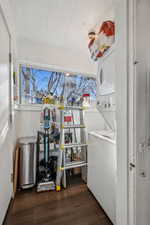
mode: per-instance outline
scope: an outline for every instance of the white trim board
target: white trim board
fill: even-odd
[[[129,10],[128,6],[129,0],[117,0],[116,3],[116,28],[117,26],[116,33],[116,69],[117,73],[116,84],[116,100],[117,104],[116,111],[117,117],[116,115],[117,123],[117,191],[116,189],[117,197],[116,221],[116,225],[129,225],[128,220],[129,220],[128,213],[128,52],[129,48],[128,43],[128,10]]]
[[[128,80],[129,84],[128,91],[128,112],[129,116],[128,121],[128,152],[129,150],[128,157],[128,164],[133,163],[131,164],[135,165],[135,155],[136,149],[135,151],[136,145],[136,109],[136,90],[135,86],[136,82],[135,69],[135,64],[134,62],[136,61],[135,56],[135,30],[136,26],[135,25],[136,23],[135,18],[136,4],[136,0],[130,0],[129,3],[129,54],[128,52],[129,60],[129,76]],[[136,194],[136,168],[132,168],[132,170],[129,170],[128,185],[128,210],[129,222],[128,220],[129,225],[136,225],[136,198],[135,200]]]
[[[39,105],[41,104],[18,104],[14,106],[14,110],[17,111],[37,111],[41,112],[43,105],[44,104]]]

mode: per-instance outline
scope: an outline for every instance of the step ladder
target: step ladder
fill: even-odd
[[[66,188],[66,170],[67,170],[80,167],[81,168],[87,168],[87,153],[86,134],[84,122],[84,117],[83,110],[87,108],[84,107],[76,106],[61,106],[57,108],[60,110],[60,144],[58,158],[57,165],[56,186],[56,191],[60,191],[61,190],[61,186],[63,183],[63,187]],[[67,150],[69,149],[79,155],[80,155],[80,160],[67,162]],[[72,120],[72,124],[65,124],[64,117],[65,112],[69,110],[71,112]],[[72,139],[72,143],[65,143],[65,130],[69,130],[70,133],[73,130],[72,134],[74,134]],[[74,120],[74,114],[77,110],[78,112],[79,120],[79,124],[76,124]],[[75,131],[77,130],[81,130],[79,132]]]

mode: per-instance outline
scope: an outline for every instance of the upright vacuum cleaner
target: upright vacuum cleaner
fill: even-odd
[[[37,167],[37,192],[52,190],[55,190],[55,184],[53,179],[54,177],[53,172],[54,174],[54,170],[53,165],[54,165],[52,157],[50,157],[50,132],[52,124],[51,111],[51,109],[46,106],[43,111],[43,131],[39,131],[38,134],[38,147]],[[40,145],[43,144],[44,146],[44,157],[41,158],[40,156],[41,154],[40,149]]]

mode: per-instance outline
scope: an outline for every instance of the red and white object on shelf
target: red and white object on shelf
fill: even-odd
[[[64,113],[64,125],[71,125],[73,120],[72,119],[72,115],[70,110],[66,111]]]
[[[90,41],[88,46],[91,54],[91,58],[95,61],[97,61],[98,58],[103,56],[104,52],[109,48],[111,47],[115,40],[115,25],[113,21],[104,21],[101,26],[99,31],[97,35],[95,35],[97,34],[93,31],[89,33],[89,37]]]
[[[72,116],[70,115],[66,115],[68,116],[64,116],[64,122],[72,122]]]
[[[83,105],[85,106],[89,106],[90,104],[90,94],[88,93],[84,93],[83,96]]]

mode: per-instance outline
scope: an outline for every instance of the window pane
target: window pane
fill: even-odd
[[[20,77],[21,77],[21,91],[20,89],[21,97],[21,103],[24,104],[42,104],[42,101],[43,97],[48,97],[46,96],[52,95],[56,98],[63,96],[67,102],[71,101],[73,98],[76,102],[82,96],[86,93],[90,95],[90,98],[95,99],[96,95],[96,81],[94,78],[90,78],[82,75],[76,75],[66,76],[65,73],[61,72],[57,72],[31,68],[23,66],[22,65]]]

